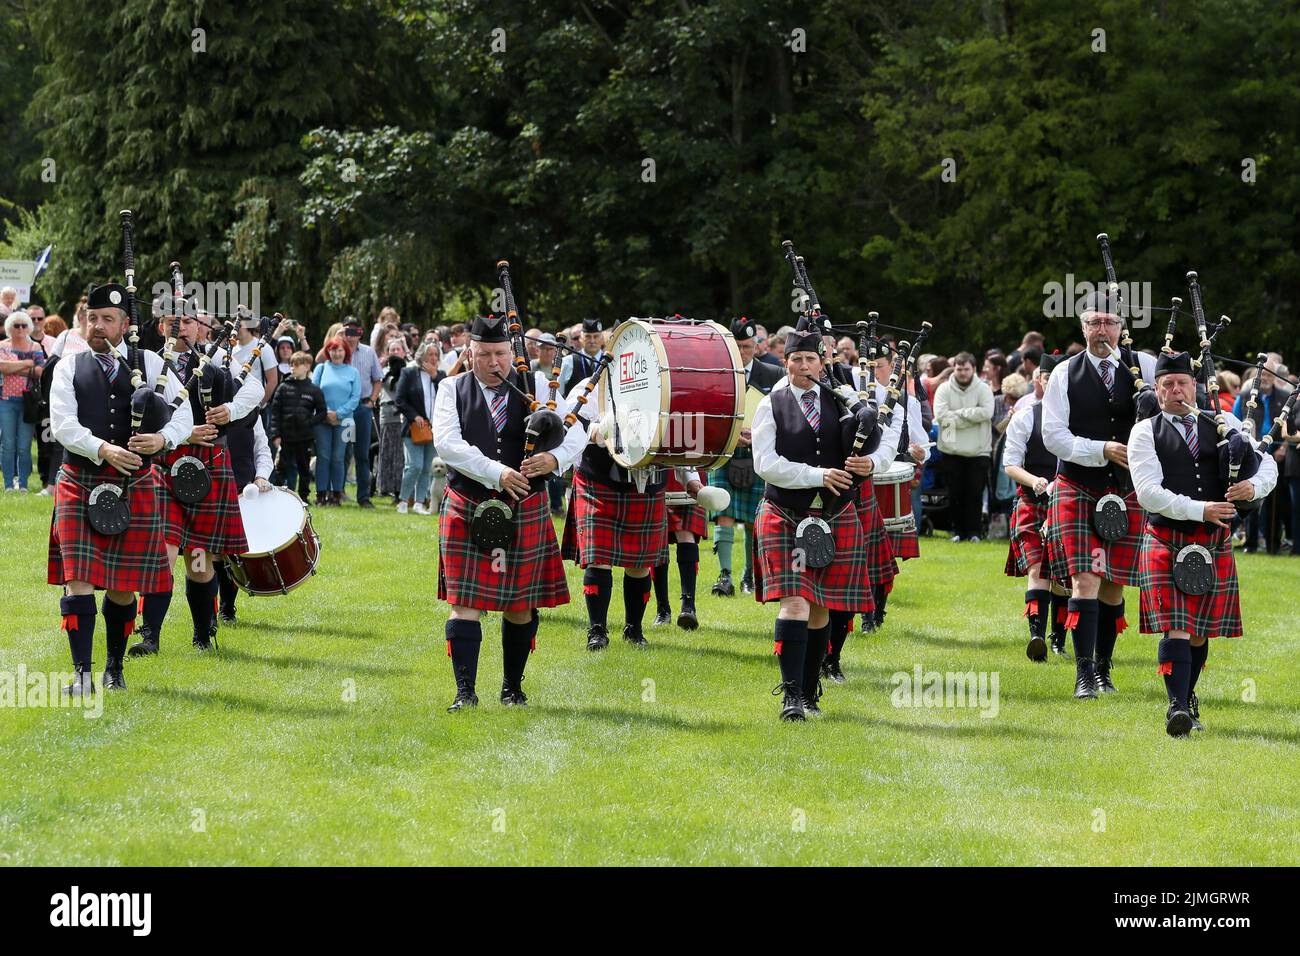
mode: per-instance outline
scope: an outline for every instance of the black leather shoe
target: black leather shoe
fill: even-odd
[[[372,509],[373,510],[375,506],[370,499],[367,499],[362,501],[358,501],[357,506],[360,508]]]
[[[156,636],[148,626],[142,626],[137,632],[141,639],[127,650],[130,657],[137,657],[158,654],[159,646]]]
[[[500,695],[500,702],[506,706],[526,706],[527,702],[527,698],[522,690],[521,683],[513,684],[507,680],[503,682],[502,689]]]
[[[1028,658],[1036,662],[1041,662],[1046,660],[1047,656],[1047,644],[1041,635],[1032,635],[1026,647],[1026,653]]]
[[[464,685],[459,687],[455,698],[452,703],[447,709],[447,713],[454,713],[466,707],[476,707],[480,701],[474,692],[473,685]]]
[[[603,625],[591,625],[588,630],[587,647],[589,651],[599,651],[608,647],[609,641],[607,630]]]
[[[102,677],[102,683],[105,690],[126,690],[126,685],[124,680],[122,658],[107,658],[105,668]]]
[[[840,667],[838,659],[828,655],[823,661],[821,667],[821,672],[824,677],[834,683],[841,684],[846,683],[846,678]]]
[[[1097,682],[1099,692],[1105,694],[1116,693],[1117,689],[1112,681],[1110,676],[1111,670],[1111,660],[1099,658],[1096,662]]]
[[[862,634],[874,633],[878,627],[875,614],[862,613],[860,621],[860,626]]]
[[[1075,699],[1096,699],[1098,695],[1096,671],[1094,661],[1090,658],[1076,658],[1076,686],[1074,694]]]
[[[716,596],[734,596],[735,590],[729,571],[722,571],[711,590],[712,594]]]
[[[1199,702],[1195,693],[1191,692],[1189,696],[1189,702],[1188,710],[1192,723],[1192,729],[1196,731],[1203,731],[1204,727],[1199,720]]]
[[[1065,633],[1057,634],[1053,633],[1050,638],[1050,649],[1052,653],[1061,656],[1068,656],[1065,647]]]
[[[216,620],[220,625],[232,625],[236,623],[236,615],[234,609],[219,609]]]
[[[748,594],[753,593],[755,589],[754,580],[752,571],[743,572],[741,583],[741,592]]]
[[[804,721],[806,717],[802,695],[798,682],[792,681],[778,684],[772,691],[773,696],[784,694],[780,716],[781,721]]]
[[[1166,733],[1172,737],[1187,737],[1194,725],[1191,715],[1185,710],[1177,709],[1177,704],[1171,704],[1167,713],[1166,722]]]
[[[676,621],[678,627],[684,630],[691,631],[696,630],[699,625],[698,619],[693,598],[682,597],[682,607]]]
[[[95,691],[92,673],[92,668],[76,664],[74,680],[61,691],[65,696],[76,697],[93,695]]]
[[[658,606],[656,615],[653,621],[653,626],[657,627],[671,623],[672,619],[672,610],[671,606],[661,605]]]
[[[192,638],[192,645],[196,650],[204,652],[211,651],[214,645],[211,638],[196,636]]]
[[[637,625],[625,624],[623,632],[623,639],[632,644],[638,646],[645,646],[649,643],[644,636],[641,626]]]
[[[822,713],[818,703],[823,691],[819,680],[811,691],[805,690],[802,696],[805,712],[808,717],[821,717]]]

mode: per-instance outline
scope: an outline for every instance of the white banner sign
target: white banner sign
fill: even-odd
[[[18,293],[18,303],[25,304],[30,301],[31,287],[34,281],[35,263],[29,260],[0,260],[0,288],[10,286],[15,288]]]

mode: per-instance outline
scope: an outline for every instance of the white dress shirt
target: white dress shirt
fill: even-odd
[[[824,477],[826,469],[786,459],[776,452],[776,428],[771,406],[772,397],[783,387],[793,391],[796,404],[802,405],[803,396],[810,391],[816,393],[820,403],[820,387],[815,385],[812,389],[804,389],[793,385],[788,377],[773,387],[772,392],[762,398],[756,409],[751,427],[752,445],[755,471],[764,481],[786,489],[820,488],[824,486]]]
[[[55,367],[50,396],[51,436],[66,449],[99,464],[104,461],[98,452],[106,440],[96,436],[79,422],[74,380],[75,365],[80,361],[99,361],[92,355],[82,358],[87,353],[76,353],[60,360]],[[160,433],[173,445],[183,444],[189,437],[193,429],[193,419],[189,402],[182,402]],[[144,383],[153,387],[163,368],[162,359],[156,352],[142,350],[145,372]],[[119,375],[131,376],[125,362],[127,346],[124,341],[112,349],[121,363]],[[175,399],[180,387],[174,375],[169,375],[163,396],[168,401]]]
[[[877,467],[884,467],[895,460],[901,436],[904,416],[906,415],[908,430],[908,444],[918,444],[926,452],[921,464],[931,457],[930,439],[922,424],[922,411],[918,400],[908,392],[900,390],[899,403],[895,408],[881,441],[881,449],[888,452],[883,465],[878,462]],[[885,385],[875,381],[874,386],[876,400],[879,406],[883,407],[888,397],[888,391]]]
[[[1164,473],[1155,449],[1152,418],[1138,422],[1133,426],[1128,445],[1128,457],[1136,494],[1140,505],[1145,511],[1158,513],[1172,520],[1200,522],[1204,520],[1206,502],[1173,492],[1163,487]],[[1277,466],[1271,455],[1259,455],[1254,450],[1250,451],[1259,458],[1259,471],[1249,479],[1255,490],[1255,499],[1271,493],[1277,481]],[[1162,411],[1161,415],[1173,424],[1179,435],[1187,439],[1179,417]],[[1240,429],[1241,422],[1230,413],[1224,412],[1224,418],[1229,427]]]
[[[1039,402],[1032,392],[1020,400],[1012,414],[1005,435],[1003,455],[1003,467],[1012,466],[1023,468],[1027,444],[1032,435],[1033,419],[1033,406]],[[1026,399],[1032,399],[1028,404],[1022,404]]]
[[[434,435],[434,444],[441,458],[459,473],[495,490],[501,490],[501,478],[508,466],[487,456],[462,436],[456,386],[454,381],[448,381],[438,388],[431,422]],[[576,426],[566,430],[564,441],[550,452],[557,460],[556,477],[562,474],[580,457],[588,437],[582,428]],[[534,394],[545,395],[546,375],[534,371]],[[476,378],[475,383],[483,393],[489,408],[493,392],[491,388]],[[557,404],[557,414],[563,417],[569,412],[569,402],[561,399]]]
[[[1047,449],[1059,459],[1087,467],[1104,467],[1107,463],[1104,453],[1106,442],[1073,435],[1069,430],[1070,408],[1068,394],[1069,371],[1078,361],[1090,361],[1100,374],[1102,362],[1108,363],[1114,371],[1120,364],[1114,356],[1102,360],[1086,350],[1055,366],[1049,379],[1047,388],[1042,400],[1044,405],[1042,431],[1042,438]],[[1134,351],[1144,381],[1154,381],[1155,359],[1145,353]],[[1115,387],[1131,387],[1126,383],[1117,382]]]
[[[255,478],[269,479],[273,469],[274,461],[267,437],[259,415],[254,421],[254,442]]]
[[[259,406],[264,394],[264,384],[258,375],[251,368],[249,373],[231,401],[224,404],[232,422],[242,419]],[[220,366],[224,361],[226,350],[219,345],[210,361],[215,366]],[[237,348],[232,355],[231,373],[233,379],[242,369],[242,363],[235,363],[233,356],[239,352]],[[197,351],[190,349],[188,362],[192,363],[199,360]],[[192,364],[185,373],[187,379],[196,370]],[[169,375],[169,387],[177,376]],[[178,359],[183,354],[188,353],[177,352]]]

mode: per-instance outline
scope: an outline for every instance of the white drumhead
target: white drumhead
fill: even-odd
[[[613,363],[603,383],[601,413],[608,409],[614,409],[618,429],[615,435],[606,436],[606,447],[617,462],[625,467],[638,467],[657,451],[659,442],[658,431],[665,398],[660,352],[655,333],[647,323],[629,321],[619,328],[610,344]]]
[[[273,552],[294,538],[303,527],[306,512],[303,504],[295,493],[274,486],[270,491],[260,493],[254,498],[239,497],[239,506],[249,547],[247,554],[261,554]]]
[[[915,474],[915,467],[907,462],[895,461],[882,471],[874,472],[873,481],[877,484],[896,484],[912,480]]]

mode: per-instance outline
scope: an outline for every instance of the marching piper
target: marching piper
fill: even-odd
[[[247,375],[230,401],[206,408],[200,385],[204,354],[214,366],[224,358],[224,349],[215,344],[206,353],[195,346],[200,328],[198,314],[181,299],[163,296],[153,302],[153,312],[170,348],[175,350],[177,372],[188,385],[192,419],[197,423],[182,444],[165,452],[159,462],[162,482],[158,505],[163,510],[167,557],[170,568],[183,551],[185,558],[185,592],[192,622],[192,646],[199,651],[211,650],[216,627],[218,587],[214,563],[223,556],[248,552],[238,500],[239,491],[231,465],[230,440],[250,446],[246,459],[252,462],[253,424],[263,392],[263,384],[256,376]],[[161,631],[173,596],[170,588],[142,595],[140,641],[130,648],[131,657],[158,654]]]
[[[1042,439],[1043,395],[1052,370],[1063,359],[1059,354],[1043,356],[1033,376],[1032,402],[1017,407],[1007,428],[1003,457],[1003,470],[1017,485],[1017,501],[1011,517],[1008,556],[1005,567],[1006,576],[1027,578],[1024,615],[1028,621],[1029,638],[1025,653],[1032,661],[1047,660],[1049,623],[1051,652],[1064,655],[1066,595],[1063,588],[1051,581],[1045,568],[1042,530],[1058,465],[1056,457],[1046,449]]]
[[[55,489],[55,508],[50,533],[48,582],[66,587],[60,606],[77,677],[64,692],[80,695],[94,692],[92,656],[96,614],[95,589],[105,590],[103,610],[106,633],[105,689],[124,689],[123,657],[136,614],[135,593],[171,589],[171,570],[165,559],[163,516],[157,506],[159,480],[151,458],[189,437],[192,425],[189,406],[182,403],[158,431],[134,433],[132,369],[143,369],[141,388],[153,389],[163,368],[161,357],[126,344],[122,339],[128,327],[127,288],[111,283],[90,288],[87,300],[88,351],[66,356],[55,369],[50,398],[52,435],[66,451]],[[162,398],[174,399],[180,387],[170,379]]]
[[[725,510],[714,515],[713,548],[720,566],[719,578],[712,588],[712,594],[720,596],[732,596],[735,592],[732,576],[733,558],[732,554],[736,526],[740,524],[744,533],[741,593],[753,593],[754,521],[764,490],[763,481],[754,474],[752,447],[752,429],[747,427],[742,429],[737,448],[727,464],[710,472],[708,476],[709,485],[727,490],[731,502]],[[745,371],[747,387],[765,396],[785,376],[781,367],[755,360],[757,325],[743,317],[731,323],[731,330]]]
[[[1159,674],[1163,675],[1169,702],[1165,730],[1173,737],[1186,736],[1192,729],[1201,730],[1195,686],[1208,657],[1209,637],[1243,635],[1235,561],[1229,534],[1237,503],[1264,499],[1277,483],[1277,468],[1272,456],[1258,454],[1251,443],[1244,453],[1258,458],[1258,471],[1248,479],[1232,481],[1220,467],[1220,434],[1211,415],[1195,410],[1196,382],[1191,357],[1185,353],[1161,354],[1154,367],[1160,414],[1134,424],[1128,440],[1128,455],[1137,498],[1147,514],[1139,564],[1141,633],[1162,634],[1158,647]],[[1240,431],[1241,423],[1229,413],[1221,412],[1227,431]]]
[[[857,424],[851,416],[842,424],[837,400],[817,381],[822,373],[821,338],[816,330],[801,330],[788,335],[784,355],[789,384],[774,390],[757,405],[752,428],[755,471],[767,484],[756,518],[758,578],[755,595],[760,602],[780,601],[774,634],[782,681],[772,693],[783,695],[780,719],[794,722],[819,713],[819,674],[829,643],[829,611],[860,612],[871,608],[862,526],[852,499],[854,476],[869,477],[875,465],[869,456],[850,456]]]
[[[1129,368],[1114,357],[1122,325],[1119,305],[1104,291],[1091,294],[1079,319],[1088,348],[1056,366],[1044,393],[1041,434],[1045,448],[1061,462],[1046,521],[1047,558],[1052,578],[1071,582],[1066,627],[1072,631],[1076,661],[1075,699],[1088,699],[1117,691],[1111,676],[1113,651],[1119,634],[1125,628],[1123,587],[1139,585],[1138,562],[1142,517],[1129,472],[1127,441],[1136,419],[1135,381]],[[1144,353],[1134,354],[1145,381],[1154,372],[1154,359]]]
[[[475,686],[482,637],[481,616],[484,611],[502,611],[503,684],[499,700],[508,707],[527,704],[522,684],[529,655],[534,648],[539,622],[538,608],[567,604],[569,593],[549,508],[546,478],[562,473],[577,459],[587,439],[583,427],[570,427],[558,447],[526,457],[528,405],[524,399],[505,320],[498,316],[477,317],[471,331],[470,373],[446,379],[437,390],[431,423],[436,447],[448,467],[448,484],[440,517],[438,597],[452,605],[445,632],[457,690],[449,713],[479,704]],[[546,375],[536,371],[532,394],[539,395],[546,386]]]

